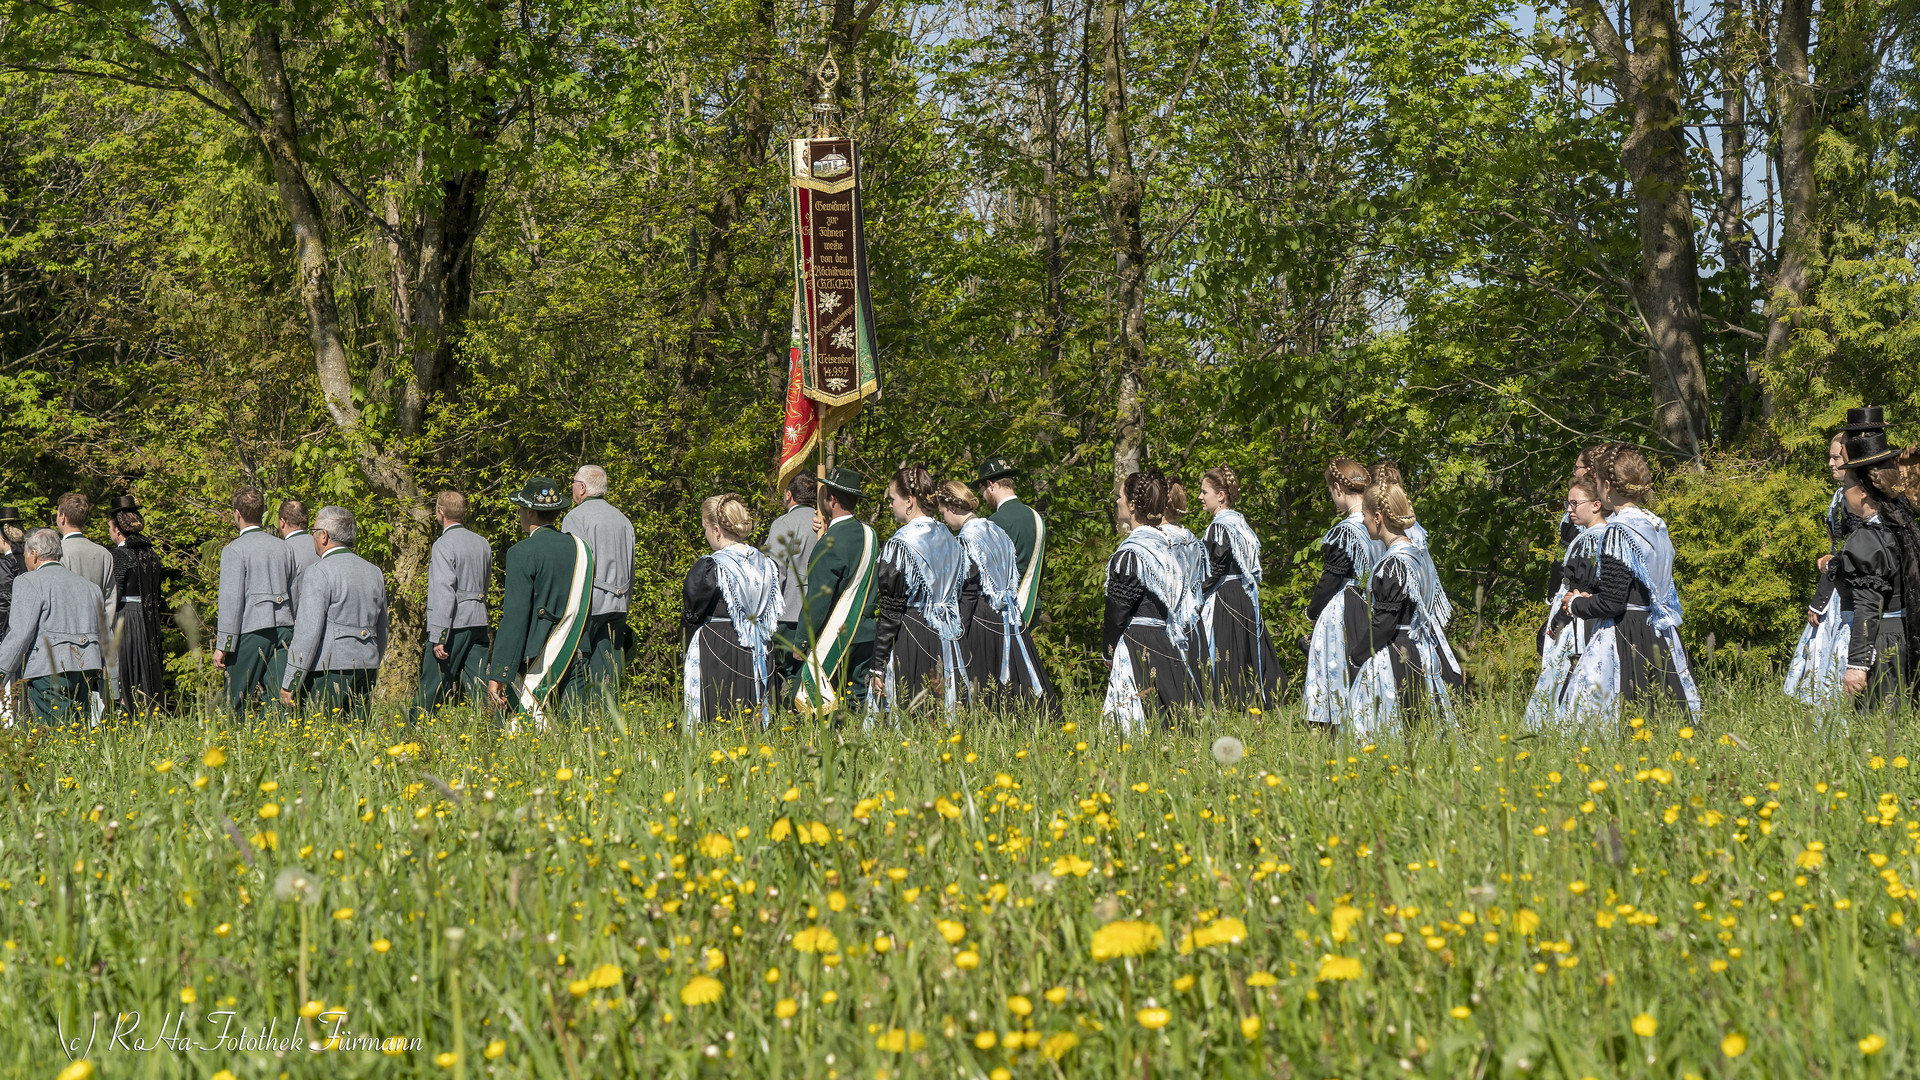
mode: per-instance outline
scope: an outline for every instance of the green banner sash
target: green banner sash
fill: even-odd
[[[1023,626],[1032,627],[1037,608],[1039,589],[1044,567],[1047,535],[1047,526],[1038,513],[1032,513],[1035,530],[1033,555],[1019,584],[1017,595]]]
[[[546,707],[553,692],[560,684],[569,665],[573,661],[590,612],[594,561],[591,551],[580,537],[570,537],[575,545],[576,559],[570,584],[568,606],[561,619],[553,626],[541,651],[514,680],[513,687],[519,711],[532,719],[537,729],[544,730],[546,726]]]

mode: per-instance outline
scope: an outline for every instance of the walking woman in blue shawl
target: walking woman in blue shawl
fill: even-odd
[[[1585,724],[1617,721],[1620,701],[1641,713],[1661,699],[1684,704],[1697,719],[1702,703],[1677,631],[1682,621],[1681,601],[1673,581],[1674,548],[1665,522],[1642,506],[1651,499],[1651,470],[1643,454],[1629,447],[1614,446],[1605,449],[1592,467],[1608,517],[1601,540],[1598,579],[1595,592],[1568,591],[1559,607],[1575,618],[1593,620],[1593,632],[1563,694],[1569,702],[1579,702],[1572,712]]]
[[[1175,617],[1187,592],[1184,572],[1172,542],[1161,529],[1167,498],[1167,482],[1157,468],[1128,475],[1117,498],[1117,518],[1129,531],[1107,565],[1102,646],[1111,666],[1103,714],[1117,723],[1124,735],[1145,732],[1149,715],[1170,726],[1175,716],[1199,707],[1202,696],[1186,657],[1189,644]]]
[[[892,512],[902,527],[884,544],[876,571],[879,613],[870,669],[870,703],[886,710],[893,718],[931,702],[940,702],[950,723],[963,696],[971,696],[961,652],[962,624],[959,599],[967,560],[959,540],[934,515],[936,489],[926,468],[913,464],[897,471],[888,489]]]
[[[1548,621],[1543,632],[1542,668],[1525,715],[1529,728],[1576,722],[1583,699],[1566,696],[1572,673],[1585,651],[1594,628],[1594,620],[1576,618],[1561,607],[1566,596],[1576,593],[1592,594],[1598,589],[1600,548],[1606,520],[1597,482],[1587,470],[1578,471],[1569,486],[1565,503],[1566,519],[1574,529],[1562,558],[1555,563],[1558,586],[1550,600]]]
[[[753,521],[744,499],[734,492],[707,498],[701,506],[702,528],[712,552],[696,561],[684,581],[681,625],[686,656],[683,665],[683,717],[686,730],[725,715],[739,720],[751,714],[763,728],[770,723],[772,706],[770,642],[784,609],[778,565],[746,542],[753,532]]]
[[[1205,627],[1203,620],[1204,585],[1211,572],[1207,548],[1203,541],[1182,523],[1190,508],[1186,491],[1181,482],[1169,480],[1167,506],[1160,529],[1168,537],[1181,567],[1185,587],[1179,607],[1169,616],[1179,623],[1180,634],[1186,639],[1188,665],[1196,685],[1205,697],[1210,684]]]
[[[1328,733],[1342,726],[1349,710],[1348,629],[1350,615],[1364,621],[1365,597],[1359,590],[1384,552],[1384,546],[1370,536],[1362,515],[1362,494],[1371,482],[1367,470],[1357,462],[1345,457],[1332,460],[1326,474],[1329,498],[1343,517],[1321,538],[1323,572],[1311,596],[1306,615],[1314,624],[1309,642],[1304,690],[1307,723]]]
[[[1361,505],[1368,533],[1386,549],[1367,581],[1364,625],[1348,632],[1349,664],[1354,673],[1347,721],[1354,736],[1402,730],[1421,717],[1453,718],[1451,688],[1461,685],[1460,674],[1448,661],[1451,654],[1438,613],[1439,584],[1430,560],[1407,534],[1416,521],[1413,506],[1400,485],[1389,481],[1368,486]]]
[[[1284,675],[1262,617],[1259,596],[1262,579],[1261,542],[1242,513],[1234,508],[1240,493],[1235,471],[1222,465],[1204,473],[1199,500],[1212,517],[1204,536],[1210,571],[1201,588],[1205,599],[1201,618],[1212,696],[1223,705],[1272,709],[1284,687]]]
[[[1024,625],[1019,602],[1018,560],[1011,537],[994,522],[974,516],[980,500],[966,485],[955,479],[942,483],[936,499],[944,522],[957,536],[967,562],[961,587],[962,662],[975,689],[975,703],[1001,709],[1035,705],[1056,709],[1057,701],[1040,665],[1030,628]]]

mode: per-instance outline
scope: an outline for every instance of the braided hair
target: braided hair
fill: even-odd
[[[1591,471],[1601,481],[1603,506],[1610,514],[1629,502],[1648,510],[1652,499],[1651,468],[1644,455],[1637,448],[1615,443],[1604,450],[1599,461],[1591,464]]]
[[[1239,497],[1239,484],[1236,473],[1230,467],[1222,465],[1208,470],[1203,474],[1203,483],[1210,483],[1224,498],[1226,507],[1232,508],[1236,505]]]
[[[1138,524],[1158,526],[1163,521],[1168,503],[1168,482],[1160,469],[1149,466],[1129,475],[1123,483],[1123,494],[1130,506]]]
[[[1339,457],[1332,460],[1327,467],[1326,479],[1330,488],[1343,491],[1350,495],[1362,493],[1371,484],[1367,469],[1351,458]]]
[[[935,513],[937,488],[928,470],[921,465],[908,465],[901,468],[895,473],[891,483],[892,487],[914,504],[923,513],[931,516]]]

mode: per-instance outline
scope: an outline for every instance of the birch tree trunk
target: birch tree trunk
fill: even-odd
[[[1113,351],[1120,364],[1116,408],[1113,464],[1115,493],[1117,497],[1127,476],[1141,467],[1144,445],[1144,389],[1147,372],[1145,332],[1145,271],[1141,219],[1142,187],[1133,167],[1127,111],[1125,21],[1124,0],[1104,0],[1104,87],[1103,104],[1108,155],[1108,194],[1115,267],[1115,295],[1118,317]]]

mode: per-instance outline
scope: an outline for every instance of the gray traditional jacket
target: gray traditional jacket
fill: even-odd
[[[817,538],[813,530],[815,508],[803,505],[797,505],[772,521],[766,541],[761,550],[779,566],[786,622],[799,622],[804,604],[804,590],[807,568],[811,561]]]
[[[486,595],[491,573],[492,553],[490,545],[484,537],[457,522],[445,529],[431,546],[426,615],[428,644],[446,644],[451,630],[485,626],[489,624]]]
[[[317,561],[319,556],[315,549],[312,533],[307,530],[298,530],[284,537],[284,541],[292,554],[294,567],[293,574],[294,590],[297,596],[297,584],[300,573]]]
[[[72,572],[96,585],[100,589],[109,611],[115,607],[114,560],[111,550],[94,542],[81,533],[71,533],[62,537],[61,563]]]
[[[569,511],[562,522],[562,532],[582,539],[595,558],[591,615],[628,611],[629,606],[636,532],[629,519],[604,499],[596,496],[588,498]]]
[[[103,595],[96,585],[65,567],[61,561],[49,561],[15,579],[9,628],[0,646],[0,676],[32,679],[66,672],[102,669],[101,629],[104,615]]]
[[[332,548],[301,576],[299,612],[282,689],[295,688],[306,674],[337,670],[378,669],[384,657],[388,633],[388,603],[383,571],[347,548]]]
[[[293,588],[294,561],[288,545],[280,538],[256,526],[249,526],[222,550],[215,649],[232,652],[240,634],[294,625]]]

